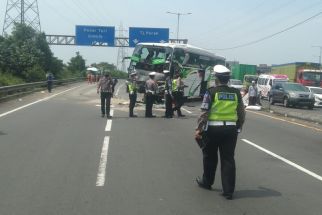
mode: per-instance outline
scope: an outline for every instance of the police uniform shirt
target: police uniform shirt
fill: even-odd
[[[168,94],[172,94],[172,81],[170,77],[168,76],[165,81],[165,93]]]
[[[146,88],[146,92],[152,92],[150,93],[155,94],[157,90],[157,85],[155,81],[151,79],[150,79],[146,81],[145,88]]]
[[[231,87],[226,86],[228,85],[220,85],[220,86],[209,88],[207,92],[205,93],[201,107],[202,113],[198,120],[198,125],[196,129],[203,130],[205,130],[209,115],[209,111],[212,105],[214,97],[216,93],[224,93],[220,95],[222,95],[222,99],[227,99],[229,100],[230,95],[236,94],[237,96],[237,103],[238,101],[237,110],[237,117],[238,115],[237,126],[239,128],[241,128],[244,122],[245,118],[245,113],[243,101],[240,93],[238,89]]]

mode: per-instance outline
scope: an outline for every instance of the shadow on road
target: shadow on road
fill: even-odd
[[[235,191],[234,195],[235,199],[246,198],[258,198],[271,197],[275,197],[283,195],[279,192],[268,188],[261,187],[257,187],[259,188],[256,190],[239,190]]]

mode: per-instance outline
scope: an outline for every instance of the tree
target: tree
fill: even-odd
[[[16,24],[11,35],[4,37],[0,37],[0,71],[2,71],[2,76],[7,74],[11,81],[12,77],[17,77],[23,80],[32,82],[37,81],[45,80],[45,73],[49,72],[53,73],[55,77],[63,77],[63,62],[54,56],[46,40],[45,34],[37,32],[29,26],[22,24]]]
[[[106,72],[110,73],[112,77],[119,78],[125,78],[127,77],[127,73],[125,73],[121,71],[117,70],[117,68],[114,64],[110,64],[106,62],[102,62],[97,64],[96,63],[91,65],[97,68],[99,68],[100,71]]]
[[[85,64],[85,60],[83,58],[78,51],[77,53],[76,51],[76,56],[71,58],[70,61],[69,63],[68,61],[68,70],[72,72],[73,74],[77,75],[82,75],[86,68]]]

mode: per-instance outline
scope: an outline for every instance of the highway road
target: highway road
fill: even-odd
[[[157,104],[154,111],[158,118],[144,118],[144,107],[140,103],[135,111],[139,118],[128,118],[127,97],[123,81],[116,86],[116,95],[112,102],[113,116],[111,120],[101,117],[98,97],[95,86],[85,83],[72,85],[54,89],[53,93],[37,93],[12,102],[0,103],[0,215],[41,215],[48,214],[77,215],[81,214],[102,215],[149,215],[153,214],[172,215],[220,214],[239,215],[283,215],[287,214],[300,215],[320,215],[322,210],[322,127],[318,125],[289,119],[283,119],[268,113],[248,111],[244,128],[238,139],[236,151],[237,175],[236,191],[232,202],[221,197],[221,175],[217,173],[215,183],[211,191],[200,189],[195,182],[195,177],[202,174],[202,155],[193,138],[197,118],[200,112],[198,102],[186,104],[184,111],[187,117],[168,119],[160,118],[164,113],[162,106]]]

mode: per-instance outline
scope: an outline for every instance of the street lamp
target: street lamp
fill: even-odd
[[[321,64],[321,60],[322,50],[322,46],[311,46],[314,48],[319,48],[320,50],[319,60],[319,64],[320,70],[322,69]]]
[[[179,30],[180,20],[180,16],[185,15],[189,15],[193,14],[189,12],[189,13],[172,12],[168,11],[166,12],[169,14],[177,15],[177,43],[179,39]]]

